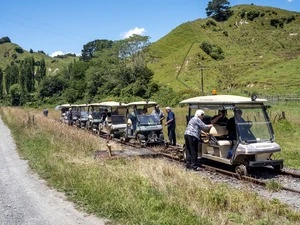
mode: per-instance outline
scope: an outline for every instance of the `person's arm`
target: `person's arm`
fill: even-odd
[[[170,113],[169,118],[168,122],[167,120],[165,124],[166,126],[170,124],[174,119],[174,114],[172,113]]]
[[[160,121],[164,120],[165,118],[164,114],[161,110],[161,116]]]
[[[211,120],[211,124],[214,124],[218,122],[218,120],[222,118],[223,116],[223,114],[221,113],[219,114],[218,115],[213,117]]]

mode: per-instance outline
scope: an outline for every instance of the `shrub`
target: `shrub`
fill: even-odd
[[[270,21],[270,25],[276,27],[277,29],[278,26],[282,28],[283,28],[284,24],[284,21],[281,19],[271,19]]]
[[[20,53],[24,53],[24,50],[20,47],[19,46],[15,48],[15,50],[16,52],[22,54]]]
[[[206,26],[210,27],[211,26],[216,26],[217,25],[215,21],[211,20],[209,20],[206,22]]]
[[[13,59],[17,59],[18,55],[17,57],[17,54],[13,54],[12,57]]]
[[[247,14],[247,18],[251,21],[252,21],[256,18],[260,16],[260,12],[258,11],[249,11]]]
[[[200,46],[200,47],[203,51],[214,59],[217,60],[221,60],[225,58],[224,55],[224,53],[222,49],[221,48],[221,47],[214,45],[211,44],[206,42],[203,42]]]

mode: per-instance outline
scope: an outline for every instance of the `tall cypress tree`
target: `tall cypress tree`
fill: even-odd
[[[46,66],[44,58],[39,62],[39,66],[36,73],[35,78],[35,79],[38,83],[39,85],[40,83],[44,78],[46,75]]]

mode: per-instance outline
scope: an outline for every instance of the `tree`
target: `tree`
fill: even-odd
[[[208,17],[211,16],[216,20],[219,21],[224,21],[228,19],[233,13],[230,9],[231,7],[229,6],[230,4],[228,0],[213,0],[209,2],[208,1],[208,6],[205,10]]]
[[[8,94],[11,85],[16,84],[19,82],[19,68],[16,64],[12,64],[7,66],[4,72],[5,72],[4,78],[5,86],[5,92]]]
[[[0,38],[0,44],[7,43],[11,43],[11,39],[10,41],[9,37],[5,36],[7,37],[4,37]]]
[[[34,77],[35,65],[34,58],[32,57],[27,57],[21,62],[20,69],[20,80],[21,88],[22,92],[26,93],[30,93],[34,92],[35,88],[35,81]]]
[[[21,93],[20,86],[19,84],[14,84],[10,87],[9,92],[11,100],[11,105],[14,106],[19,106],[20,104]]]
[[[147,47],[150,45],[149,36],[143,36],[134,34],[128,38],[120,41],[118,42],[119,50],[119,56],[121,61],[122,59],[124,63],[132,65],[134,67],[141,67],[145,66],[145,56],[147,52]]]
[[[71,95],[76,96],[77,96],[78,99],[82,99],[85,94],[86,86],[86,84],[85,73],[89,66],[89,64],[85,62],[81,61],[75,61],[70,64],[69,64],[67,69],[63,71],[63,75],[64,81],[67,85],[65,92],[68,91],[68,92],[71,99]]]
[[[39,93],[39,97],[41,98],[57,96],[61,95],[63,91],[64,87],[64,83],[62,79],[62,78],[57,75],[56,76],[52,76],[46,77],[41,82]]]
[[[39,85],[40,83],[46,75],[46,66],[44,58],[42,58],[40,62],[39,60],[39,66],[36,73],[35,78],[37,81]]]
[[[112,45],[114,42],[110,40],[95,40],[91,42],[90,42],[83,46],[82,53],[81,57],[79,58],[83,61],[87,61],[91,60],[94,56],[94,53],[97,51],[101,51],[104,49],[108,49],[112,47]]]

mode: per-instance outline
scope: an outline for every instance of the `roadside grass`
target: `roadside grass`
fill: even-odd
[[[39,175],[47,181],[49,185],[65,193],[69,199],[77,203],[78,207],[90,213],[113,220],[110,223],[133,224],[300,224],[300,214],[291,210],[285,205],[275,200],[265,201],[249,190],[238,190],[230,188],[225,184],[213,182],[209,178],[200,176],[196,173],[187,171],[176,164],[162,159],[123,158],[114,160],[95,158],[95,151],[106,151],[106,142],[82,130],[78,130],[64,125],[48,117],[43,117],[41,113],[17,108],[1,108],[0,112],[2,118],[12,131],[15,140],[20,154]],[[112,150],[121,149],[118,145],[112,143]]]

